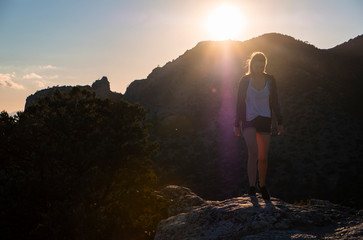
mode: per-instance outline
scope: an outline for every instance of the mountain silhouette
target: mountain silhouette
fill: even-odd
[[[235,112],[235,105],[238,82],[247,70],[247,60],[253,51],[263,51],[268,59],[267,72],[275,76],[278,86],[280,102],[284,119],[285,135],[272,138],[267,182],[272,195],[288,201],[296,201],[313,197],[341,203],[360,208],[363,204],[357,192],[362,181],[362,173],[363,139],[362,115],[360,92],[363,86],[362,53],[363,43],[361,35],[332,49],[323,50],[303,41],[282,34],[270,33],[245,41],[207,41],[198,43],[195,47],[164,66],[155,68],[145,79],[132,82],[125,92],[124,99],[133,102],[138,102],[149,111],[149,119],[154,125],[152,136],[161,143],[160,152],[155,158],[155,168],[159,176],[160,184],[175,184],[188,186],[205,199],[222,199],[237,196],[244,192],[247,186],[246,166],[247,154],[243,139],[235,137],[232,131]]]
[[[363,35],[359,35],[359,36],[346,42],[339,45],[330,50],[331,51],[338,54],[345,55],[352,57],[362,57],[363,55]]]
[[[122,98],[132,103],[138,102],[148,110],[148,119],[152,124],[151,137],[160,143],[160,150],[154,158],[154,167],[159,179],[160,185],[174,184],[189,187],[204,199],[219,200],[239,196],[245,192],[248,184],[246,167],[247,151],[243,138],[235,137],[233,131],[236,97],[239,80],[247,70],[247,61],[253,51],[263,51],[268,59],[267,72],[275,76],[277,82],[285,132],[284,136],[273,136],[271,142],[267,180],[272,196],[291,202],[313,198],[324,199],[362,209],[363,203],[359,193],[360,185],[363,181],[361,160],[363,156],[363,111],[360,105],[363,86],[363,34],[331,49],[319,49],[308,43],[283,34],[270,33],[245,41],[203,41],[177,58],[160,67],[155,68],[145,79],[135,81],[130,84],[124,95],[110,91],[108,77],[98,80],[91,86],[80,87],[95,92],[96,97],[118,100]],[[27,98],[26,106],[35,102],[42,96],[51,94],[54,90],[68,91],[72,88],[65,86],[41,90]]]

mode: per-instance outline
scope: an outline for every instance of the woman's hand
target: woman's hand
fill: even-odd
[[[235,136],[241,136],[241,132],[239,127],[234,127]]]
[[[277,135],[283,135],[284,132],[283,125],[278,125],[277,131],[278,129]]]

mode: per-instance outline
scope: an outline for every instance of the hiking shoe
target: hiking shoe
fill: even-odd
[[[250,188],[249,186],[248,195],[251,196],[256,196],[256,188],[251,186]]]
[[[259,184],[258,187],[262,195],[262,198],[265,200],[270,200],[270,196],[267,190],[266,186],[261,187]]]

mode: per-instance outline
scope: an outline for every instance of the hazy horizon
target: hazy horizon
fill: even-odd
[[[271,2],[266,0],[257,2],[247,1],[219,1],[215,0],[194,2],[190,0],[178,1],[122,1],[108,0],[101,2],[93,0],[89,1],[80,0],[76,2],[67,0],[63,2],[39,0],[29,1],[23,0],[15,1],[1,0],[0,5],[0,56],[0,111],[5,110],[10,113],[23,110],[26,97],[38,90],[58,85],[90,85],[105,74],[109,79],[112,91],[123,93],[132,81],[145,78],[157,65],[162,66],[178,57],[201,41],[229,39],[243,41],[271,32],[281,33],[308,42],[320,49],[330,49],[363,33],[363,2],[354,0],[344,1],[313,0],[303,1],[290,1],[280,0]]]

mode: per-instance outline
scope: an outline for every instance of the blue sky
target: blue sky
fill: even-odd
[[[183,54],[187,50],[193,48],[198,42],[206,40],[216,40],[214,35],[207,31],[206,22],[211,13],[221,5],[227,3],[237,9],[240,14],[243,28],[231,39],[244,41],[271,31],[289,35],[300,40],[307,41],[321,49],[331,48],[363,33],[363,1],[357,0],[273,0],[248,0],[230,1],[208,0],[98,0],[0,0],[0,110],[11,112],[23,110],[26,97],[38,90],[57,85],[89,85],[104,75],[108,76],[111,86],[111,90],[123,93],[127,87],[133,80],[145,78],[157,65],[161,66]]]

